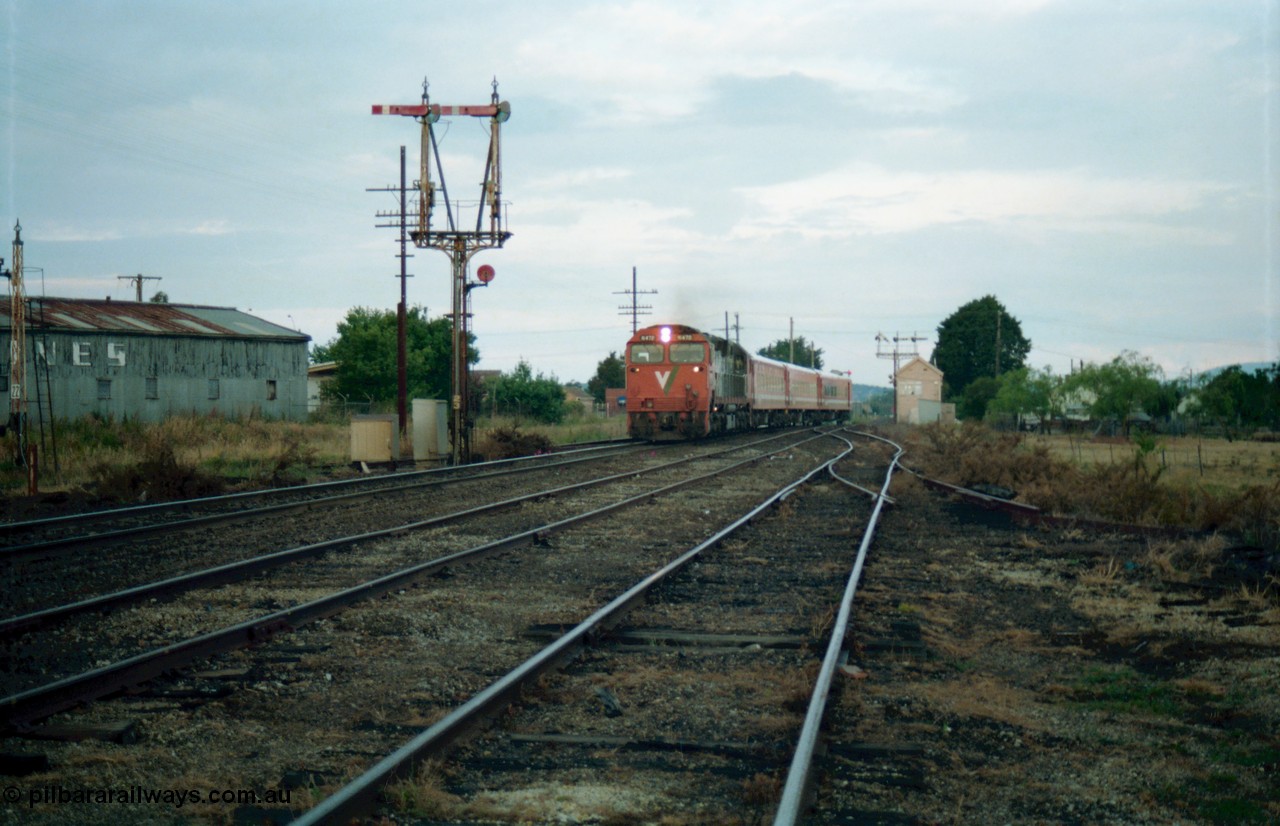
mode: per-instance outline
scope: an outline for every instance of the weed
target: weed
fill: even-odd
[[[1080,581],[1088,584],[1101,585],[1108,585],[1115,584],[1120,577],[1123,567],[1116,558],[1112,557],[1106,563],[1101,563],[1093,569],[1080,576]]]
[[[542,433],[522,432],[516,424],[496,428],[487,432],[478,440],[476,452],[485,459],[491,461],[502,459],[534,455],[547,452],[552,448],[552,441]]]
[[[154,436],[144,440],[141,450],[141,458],[135,462],[121,465],[114,465],[103,462],[96,465],[94,472],[99,493],[105,498],[121,501],[152,501],[213,495],[222,490],[221,480],[200,471],[192,464],[178,460],[173,445]]]
[[[1074,687],[1076,699],[1087,707],[1098,710],[1123,713],[1172,717],[1179,716],[1183,710],[1171,686],[1148,678],[1127,667],[1090,669]]]
[[[419,769],[414,778],[393,784],[387,791],[396,809],[418,817],[431,817],[446,816],[456,811],[461,801],[458,797],[444,790],[444,781],[439,761],[427,761]]]
[[[779,799],[782,787],[781,781],[777,777],[763,773],[758,773],[742,781],[742,797],[747,806],[756,809],[771,807]]]

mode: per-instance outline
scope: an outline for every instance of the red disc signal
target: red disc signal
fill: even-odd
[[[477,277],[481,283],[488,284],[495,276],[495,269],[490,265],[486,264],[480,266],[477,271]]]

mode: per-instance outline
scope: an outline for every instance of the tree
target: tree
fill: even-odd
[[[1088,390],[1095,398],[1089,405],[1090,415],[1096,419],[1112,418],[1123,423],[1124,431],[1128,432],[1130,415],[1139,412],[1150,413],[1161,400],[1163,371],[1148,358],[1131,351],[1125,351],[1105,365],[1087,364],[1067,378],[1065,385],[1067,391]]]
[[[1219,372],[1196,392],[1190,411],[1193,415],[1212,421],[1222,427],[1229,438],[1234,438],[1236,429],[1246,427],[1260,427],[1275,428],[1280,410],[1280,363],[1248,374],[1237,364]]]
[[[148,300],[152,303],[165,304],[169,303],[169,297],[167,293],[163,291],[158,291]]]
[[[981,377],[996,377],[1004,373],[1023,368],[1032,343],[1022,335],[1020,324],[994,296],[989,295],[963,305],[939,325],[937,342],[932,357],[932,363],[944,373],[945,397],[951,400],[962,397],[970,383]]]
[[[957,403],[957,414],[959,418],[967,420],[981,420],[985,417],[988,406],[997,395],[1000,387],[1000,380],[989,376],[980,376],[969,383]]]
[[[322,391],[326,398],[383,401],[396,400],[398,393],[397,366],[397,316],[396,311],[357,307],[351,309],[339,324],[337,337],[327,344],[314,346],[311,357],[314,362],[333,361],[338,364],[334,379],[325,385]],[[415,306],[406,311],[406,371],[410,398],[449,398],[451,393],[453,323],[444,317],[428,321],[426,308]],[[479,354],[469,335],[468,364],[479,362]]]
[[[564,389],[556,377],[546,377],[540,372],[535,376],[530,365],[522,359],[511,373],[505,373],[487,383],[490,404],[496,412],[519,417],[528,417],[538,421],[555,424],[563,419],[565,411]]]
[[[1063,403],[1062,396],[1063,378],[1054,375],[1048,368],[1037,370],[1021,368],[1001,376],[998,391],[988,405],[987,411],[1015,415],[1035,415],[1039,420],[1039,426],[1042,431],[1048,432],[1051,421],[1062,414]]]
[[[781,339],[758,351],[758,355],[776,360],[795,364],[801,366],[819,369],[823,368],[823,350],[801,336],[794,339]],[[792,354],[794,346],[794,358]]]
[[[606,396],[606,390],[612,388],[625,388],[625,363],[618,355],[616,351],[611,351],[608,357],[599,362],[594,376],[587,382],[587,389],[593,396],[597,402],[604,403]]]

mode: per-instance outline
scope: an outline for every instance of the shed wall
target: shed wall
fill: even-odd
[[[89,414],[154,421],[178,414],[260,415],[269,418],[302,419],[307,413],[307,341],[142,334],[108,331],[35,330],[28,333],[27,388],[23,388],[32,420],[45,413],[50,399],[54,418],[76,418]],[[0,385],[9,393],[9,364],[0,364]],[[8,330],[0,334],[0,352],[8,352]],[[37,406],[36,391],[44,401]]]

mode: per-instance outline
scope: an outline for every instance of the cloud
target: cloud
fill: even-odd
[[[868,107],[885,112],[939,112],[962,104],[966,96],[927,70],[857,57],[848,46],[848,30],[862,13],[839,4],[792,8],[764,2],[672,6],[651,1],[623,4],[591,5],[568,15],[518,46],[518,56],[531,82],[619,124],[642,124],[691,117],[709,100],[716,79],[731,77],[756,79],[794,75],[825,82]]]
[[[218,236],[232,234],[234,231],[229,222],[223,219],[211,219],[203,222],[196,226],[185,230],[186,234],[205,236]]]
[[[1101,178],[1080,170],[901,172],[866,164],[854,164],[826,174],[769,186],[737,189],[748,205],[747,216],[733,231],[734,236],[745,239],[791,233],[808,238],[836,237],[912,232],[944,225],[985,225],[1004,230],[1123,234],[1152,240],[1173,235],[1193,243],[1227,243],[1230,237],[1203,229],[1176,227],[1165,220],[1193,212],[1230,192],[1227,186],[1203,181]]]
[[[36,236],[30,236],[23,240],[36,240],[46,243],[97,243],[119,240],[125,236],[118,229],[98,228],[55,223],[40,227]]]

